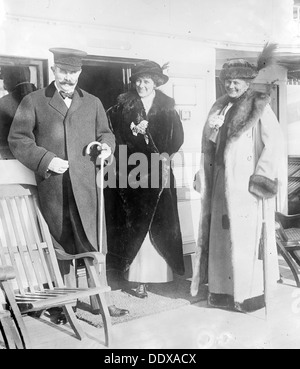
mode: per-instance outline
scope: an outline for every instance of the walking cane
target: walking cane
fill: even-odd
[[[103,230],[104,210],[104,195],[103,191],[104,187],[104,159],[105,158],[101,157],[100,179],[100,210],[99,242],[99,251],[102,255],[103,247]],[[97,141],[93,141],[87,146],[86,150],[86,154],[89,155],[91,154],[91,150],[93,146],[97,146],[98,151],[102,152],[101,151],[101,147],[102,147],[101,143]],[[91,305],[93,310],[97,311],[100,307],[97,300],[95,296],[91,296],[90,299]],[[100,277],[100,269],[98,272]],[[105,268],[104,271],[105,273]]]
[[[101,159],[100,166],[101,164],[100,173],[100,208],[99,212],[100,214],[99,245],[99,252],[102,253],[103,249],[103,231],[104,211],[104,163],[104,159],[102,156]],[[102,146],[100,142],[96,141],[92,141],[87,147],[86,150],[86,154],[89,155],[91,154],[91,149],[93,146],[97,146],[97,148],[100,152]]]
[[[269,279],[269,268],[268,257],[269,259],[268,250],[268,240],[266,222],[266,208],[265,199],[262,199],[262,225],[263,247],[263,271],[264,287],[264,291],[265,311],[266,319],[268,318],[270,305],[270,298]]]
[[[100,237],[99,244],[99,250],[101,254],[103,250],[103,232],[104,212],[104,159],[105,158],[101,157],[101,161],[100,178],[100,230],[99,239]]]

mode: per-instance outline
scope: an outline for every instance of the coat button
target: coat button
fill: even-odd
[[[249,161],[253,160],[252,159],[252,156],[248,156],[247,159]]]

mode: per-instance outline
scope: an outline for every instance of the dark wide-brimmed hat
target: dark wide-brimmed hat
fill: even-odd
[[[268,67],[274,64],[276,60],[274,56],[274,52],[278,45],[271,43],[267,43],[264,47],[262,51],[259,55],[257,61],[257,65],[251,64],[247,60],[243,59],[234,59],[230,60],[224,64],[220,73],[219,77],[222,83],[230,79],[235,79],[252,80],[256,78],[260,70]]]
[[[157,80],[158,85],[162,85],[168,82],[169,78],[168,76],[163,73],[163,67],[159,67],[161,66],[155,62],[148,60],[147,60],[136,64],[137,65],[133,68],[132,73],[130,79],[133,83],[140,77],[145,75],[147,76],[154,77],[158,77]]]
[[[52,48],[48,50],[54,54],[54,63],[58,66],[64,69],[71,71],[80,71],[82,66],[82,59],[88,54],[85,52],[80,50],[67,48]]]

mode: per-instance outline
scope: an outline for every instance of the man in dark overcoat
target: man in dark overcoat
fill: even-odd
[[[87,54],[79,50],[59,48],[49,49],[54,55],[54,64],[52,70],[56,79],[49,86],[30,94],[23,99],[14,118],[8,139],[10,148],[15,157],[27,167],[35,172],[41,209],[48,225],[53,238],[54,246],[65,251],[70,254],[75,254],[92,251],[98,251],[98,207],[99,209],[96,181],[96,165],[97,155],[93,156],[87,155],[86,148],[91,142],[98,141],[101,145],[101,155],[107,159],[115,149],[115,139],[109,127],[106,115],[102,104],[99,99],[78,88],[77,84],[82,68],[82,58]],[[59,262],[61,271],[67,286],[72,287],[75,283],[75,274],[73,265],[69,262]],[[111,315],[118,316],[128,312],[117,308],[108,303]]]
[[[36,90],[35,84],[30,83],[30,68],[27,66],[5,66],[1,68],[1,76],[3,80],[4,89],[9,93],[0,99],[0,159],[10,159],[13,157],[9,149],[7,140],[10,128],[16,111],[22,99],[28,94]]]

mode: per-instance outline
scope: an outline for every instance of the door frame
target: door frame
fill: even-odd
[[[47,86],[49,82],[48,67],[48,60],[46,59],[40,59],[21,57],[10,56],[6,56],[0,55],[0,66],[31,66],[36,68],[37,72],[37,89],[43,88],[43,87]]]
[[[136,64],[145,60],[145,59],[126,58],[122,57],[115,57],[103,56],[93,55],[89,55],[85,57],[82,59],[83,66],[93,66],[95,67],[100,66],[104,66],[108,67],[112,64],[119,65],[122,67],[123,71],[123,76],[124,92],[128,91],[129,90],[131,86],[131,82],[130,80],[132,67],[136,65]]]

